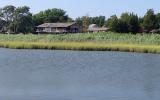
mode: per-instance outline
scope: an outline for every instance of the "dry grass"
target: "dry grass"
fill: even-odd
[[[0,42],[0,47],[8,48],[19,49],[49,49],[53,50],[51,49],[64,50],[78,50],[95,51],[120,51],[131,52],[135,52],[152,53],[160,53],[160,46],[158,45],[147,45],[133,44],[117,43],[105,43],[99,42],[101,43],[95,42],[54,42],[50,43],[40,42]]]

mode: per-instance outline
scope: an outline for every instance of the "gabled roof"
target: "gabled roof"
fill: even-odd
[[[59,27],[66,28],[75,24],[75,22],[71,22],[73,23],[45,23],[38,26],[36,27],[53,27],[58,28]]]

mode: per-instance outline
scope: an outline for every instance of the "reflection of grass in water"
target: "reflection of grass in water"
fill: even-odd
[[[4,42],[0,42],[0,47],[10,48],[19,49],[54,49],[63,50],[61,49],[66,50],[82,50],[99,51],[120,51],[135,52],[152,53],[160,53],[160,46],[158,45],[149,45],[135,44],[119,43],[113,43],[97,42],[20,42],[22,41],[18,42],[19,41],[15,42],[9,42],[11,41],[7,42],[8,41]]]

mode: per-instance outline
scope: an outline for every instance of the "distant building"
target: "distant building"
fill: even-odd
[[[71,22],[73,23],[45,23],[40,25],[36,27],[36,32],[39,33],[76,33],[80,32],[80,28],[79,25],[75,24],[77,23]]]
[[[91,24],[90,26],[89,24],[88,32],[105,32],[109,30],[109,28],[103,27],[99,27],[95,24]]]

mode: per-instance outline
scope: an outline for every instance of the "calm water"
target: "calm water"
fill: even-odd
[[[93,52],[65,51],[31,50],[20,50],[4,49],[0,49],[0,100],[160,100],[160,55],[150,54],[131,53],[111,52]]]

